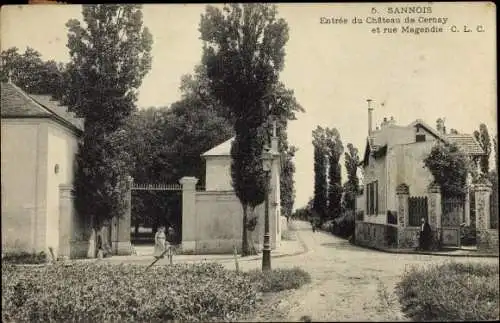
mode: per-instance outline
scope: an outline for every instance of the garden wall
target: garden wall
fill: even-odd
[[[355,222],[355,238],[356,244],[363,246],[378,248],[382,248],[395,247],[397,243],[397,227],[381,224],[362,222]]]

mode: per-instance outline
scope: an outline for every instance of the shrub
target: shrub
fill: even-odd
[[[347,238],[348,237],[352,236],[354,233],[355,224],[354,219],[355,216],[353,211],[348,211],[333,220],[332,233],[341,237]]]
[[[250,279],[257,287],[260,292],[277,292],[292,289],[298,289],[303,285],[311,282],[310,274],[297,267],[290,269],[277,269],[267,272],[263,272],[259,270],[253,270],[248,273]]]
[[[42,251],[42,252],[38,253],[16,252],[11,253],[7,253],[2,256],[2,263],[19,264],[41,264],[47,262],[47,257],[46,253]]]
[[[40,267],[22,267],[2,264],[2,321],[61,321],[93,321],[146,322],[172,320],[189,321],[232,321],[240,314],[250,311],[255,305],[257,291],[248,276],[226,270],[219,264],[155,266],[146,270],[142,265],[117,265],[102,263],[74,263],[70,265],[57,264]]]
[[[452,320],[456,321],[499,320],[499,269],[498,265],[471,263],[451,263],[435,265],[424,268],[412,268],[403,275],[402,281],[397,284],[396,291],[405,312],[413,319],[419,321],[441,320],[446,321]]]

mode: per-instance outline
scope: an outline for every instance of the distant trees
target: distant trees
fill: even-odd
[[[320,218],[325,219],[327,211],[328,199],[328,190],[327,167],[327,157],[326,134],[325,129],[319,126],[312,132],[313,141],[312,142],[314,150],[314,188],[313,205],[312,210],[320,216]]]
[[[342,205],[341,205],[343,190],[342,184],[340,158],[344,152],[344,148],[338,130],[334,128],[331,129],[318,126],[312,133],[313,138],[314,156],[314,172],[315,176],[313,209],[320,217],[324,222],[328,216],[332,218],[340,215],[342,211]]]
[[[341,204],[343,190],[342,185],[341,171],[340,158],[344,152],[344,148],[338,130],[334,128],[330,129],[325,129],[326,135],[326,141],[328,161],[328,213],[329,217],[339,217],[342,211]]]
[[[353,146],[350,142],[347,146],[347,151],[344,155],[344,163],[346,168],[347,174],[348,179],[344,186],[344,197],[345,209],[354,210],[355,208],[356,196],[357,198],[359,187],[359,179],[357,175],[358,166],[360,162],[359,152],[358,149]]]
[[[0,75],[1,82],[6,82],[10,79],[15,84],[28,93],[35,94],[47,94],[51,95],[56,99],[60,99],[66,88],[65,80],[66,76],[66,72],[65,65],[51,60],[46,61],[42,60],[41,55],[38,51],[28,46],[24,53],[20,53],[18,48],[12,47],[1,52],[0,56],[1,60]]]

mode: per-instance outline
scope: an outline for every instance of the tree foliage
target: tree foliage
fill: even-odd
[[[341,173],[340,158],[344,152],[344,148],[340,138],[340,134],[337,129],[333,128],[332,129],[326,128],[325,130],[328,161],[328,213],[329,217],[339,217],[342,211],[341,207],[342,193],[343,192],[341,180]]]
[[[328,194],[327,169],[327,157],[326,136],[325,129],[317,125],[317,128],[312,132],[314,152],[314,186],[313,211],[318,214],[321,218],[325,218],[327,213]]]
[[[12,47],[1,52],[0,56],[1,58],[0,78],[1,82],[6,82],[9,80],[28,93],[33,94],[47,94],[51,95],[56,99],[60,99],[62,96],[66,87],[65,80],[66,75],[65,65],[61,63],[57,63],[53,60],[43,61],[41,53],[31,47],[27,47],[24,53],[20,53],[18,48]]]
[[[263,126],[270,116],[269,106],[265,104],[265,99],[271,96],[278,84],[279,72],[284,68],[285,45],[288,39],[288,28],[285,21],[276,17],[277,11],[275,6],[264,4],[231,4],[224,6],[223,10],[208,5],[202,17],[199,28],[203,42],[203,63],[206,67],[210,90],[214,96],[223,106],[227,107],[230,119],[234,121],[235,138],[231,150],[232,161],[231,168],[232,184],[243,208],[244,217],[242,251],[244,255],[249,253],[247,233],[248,211],[252,214],[255,207],[264,201],[265,182],[261,158],[263,146],[266,142],[266,130]]]
[[[137,89],[141,85],[142,79],[150,69],[152,37],[147,28],[143,28],[141,5],[83,5],[82,12],[84,24],[74,19],[68,21],[68,45],[71,60],[68,66],[68,89],[63,98],[65,103],[81,117],[85,118],[85,130],[77,159],[78,169],[75,182],[76,206],[79,214],[90,220],[95,228],[99,228],[103,222],[113,217],[123,214],[125,195],[125,185],[133,165],[127,147],[126,131],[122,129],[131,113],[135,110],[135,103],[137,99]]]
[[[479,132],[478,130],[474,131],[474,137],[478,142],[485,153],[485,155],[480,157],[480,166],[482,174],[486,175],[489,171],[489,160],[491,153],[491,142],[487,127],[484,123],[480,123]]]
[[[440,186],[443,197],[463,197],[466,193],[466,182],[468,170],[470,169],[470,164],[463,152],[454,144],[437,144],[432,149],[429,155],[424,160],[424,164],[429,170],[433,176],[435,182]]]
[[[358,149],[354,147],[352,143],[347,144],[347,150],[344,155],[344,163],[346,168],[347,174],[347,181],[345,184],[344,189],[345,195],[344,199],[345,203],[345,208],[349,210],[355,210],[355,203],[359,188],[359,179],[357,175],[358,167],[360,160],[359,153]]]

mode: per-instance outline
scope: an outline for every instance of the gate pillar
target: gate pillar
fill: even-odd
[[[132,255],[132,248],[130,236],[131,234],[131,206],[132,190],[133,178],[129,176],[127,180],[126,206],[121,217],[116,218],[111,221],[112,225],[112,232],[111,236],[113,241],[114,246],[111,247],[116,255]]]
[[[194,177],[182,177],[179,182],[182,186],[182,249],[183,253],[188,253],[195,252],[196,248],[197,232],[196,205],[196,186],[198,179]]]
[[[439,185],[435,184],[431,184],[428,189],[429,204],[428,205],[428,216],[430,226],[433,230],[437,230],[441,229],[441,218],[442,212],[441,193]]]
[[[475,197],[475,206],[477,238],[477,247],[479,250],[490,251],[498,251],[498,231],[495,229],[491,229],[490,224],[490,198],[492,191],[492,184],[488,181],[485,181],[474,185]]]

